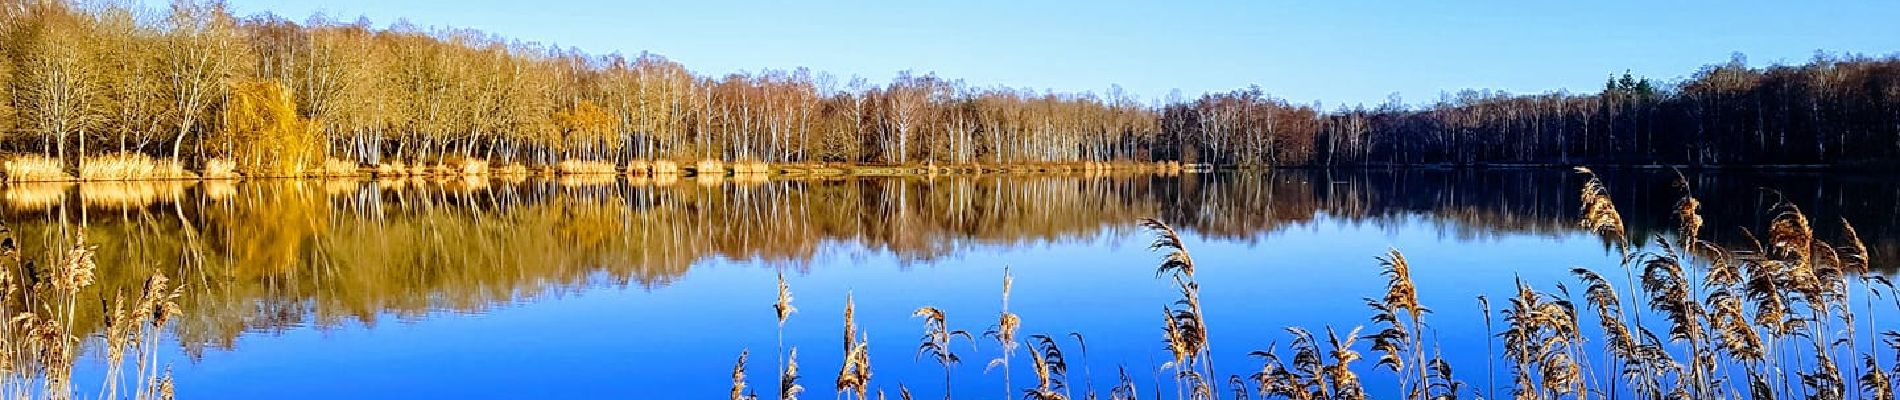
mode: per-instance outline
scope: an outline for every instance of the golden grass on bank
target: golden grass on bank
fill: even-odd
[[[709,159],[705,159],[695,163],[693,167],[693,174],[697,176],[723,176],[727,173],[724,163],[717,160]]]
[[[4,163],[0,163],[0,167],[8,182],[61,181],[73,179],[65,171],[59,159],[50,157],[28,154],[9,157]]]
[[[559,162],[555,165],[555,169],[558,174],[567,175],[612,175],[617,173],[617,168],[611,163],[603,161],[573,160],[564,160]]]
[[[745,162],[735,162],[731,164],[731,173],[735,175],[763,175],[771,172],[768,164],[756,161],[747,161]]]
[[[395,160],[391,160],[376,164],[373,171],[375,177],[388,177],[407,176],[409,171],[407,165],[401,161]]]
[[[361,167],[356,162],[330,158],[325,158],[317,172],[318,176],[329,177],[351,177],[363,175]]]
[[[656,176],[661,175],[679,175],[681,172],[681,168],[678,162],[664,160],[661,160],[652,162],[651,173]]]
[[[157,159],[143,154],[133,153],[114,153],[105,155],[84,158],[80,165],[79,179],[93,181],[143,180],[162,179],[194,179],[197,175],[187,171],[180,162]]]
[[[473,159],[465,159],[455,163],[459,173],[466,176],[486,175],[490,173],[490,164],[487,160]]]
[[[205,179],[235,179],[241,177],[237,170],[237,165],[235,161],[229,159],[217,158],[205,160],[200,176]]]

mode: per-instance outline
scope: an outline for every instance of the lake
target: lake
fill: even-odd
[[[796,347],[806,398],[833,398],[833,380],[844,360],[843,313],[849,295],[874,363],[871,385],[896,397],[900,383],[921,399],[942,397],[945,373],[931,356],[917,353],[926,326],[911,313],[923,305],[942,309],[949,329],[970,331],[975,340],[954,339],[951,384],[958,398],[1018,398],[1036,382],[1025,349],[1016,349],[1009,367],[985,368],[1001,347],[982,333],[997,324],[1006,267],[1014,280],[1008,308],[1022,318],[1021,335],[1051,334],[1066,353],[1068,390],[1078,399],[1092,388],[1105,398],[1123,369],[1144,398],[1177,394],[1159,312],[1181,297],[1173,281],[1156,274],[1161,254],[1147,248],[1155,236],[1136,223],[1154,217],[1178,229],[1196,264],[1210,353],[1221,381],[1262,369],[1249,352],[1292,342],[1285,326],[1377,329],[1364,299],[1386,293],[1379,257],[1396,248],[1408,259],[1430,330],[1427,336],[1473,391],[1508,397],[1511,378],[1502,357],[1476,299],[1487,294],[1496,313],[1520,280],[1553,294],[1560,283],[1582,296],[1572,267],[1589,267],[1625,286],[1620,253],[1600,237],[1577,227],[1583,175],[1559,170],[1282,170],[1180,175],[1014,176],[794,179],[748,182],[658,181],[640,178],[493,179],[12,184],[0,192],[5,220],[30,256],[48,255],[80,230],[96,249],[99,280],[78,304],[98,304],[113,293],[135,293],[155,269],[187,286],[158,360],[172,366],[179,399],[482,398],[721,398],[730,391],[734,360],[749,350],[748,382],[761,398],[776,398],[778,349]],[[1744,248],[1743,228],[1761,233],[1781,198],[1801,206],[1821,239],[1838,238],[1845,217],[1872,249],[1875,273],[1884,275],[1900,251],[1900,179],[1878,174],[1707,172],[1688,174],[1707,221],[1705,239]],[[1675,172],[1619,171],[1602,174],[1634,239],[1674,233]],[[1373,367],[1374,353],[1362,339],[1359,374],[1373,398],[1399,398],[1397,375]],[[74,381],[85,398],[97,392],[103,370],[98,352],[85,352]],[[780,329],[773,308],[779,274],[788,282],[797,310]],[[101,310],[83,306],[76,317],[81,331],[101,329]],[[1660,324],[1665,317],[1646,311],[1644,321]]]

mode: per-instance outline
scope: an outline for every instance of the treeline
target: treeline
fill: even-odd
[[[1601,94],[1462,92],[1416,110],[1395,101],[1370,109],[1293,104],[1254,88],[1147,106],[1115,87],[1100,95],[977,86],[928,74],[903,73],[883,85],[799,69],[703,77],[659,55],[599,55],[460,29],[422,29],[402,21],[382,30],[363,20],[340,22],[318,16],[299,23],[269,14],[238,18],[220,2],[175,1],[164,11],[100,2],[81,6],[67,0],[0,0],[0,151],[43,155],[72,170],[91,153],[139,154],[197,165],[220,159],[246,170],[299,171],[336,164],[439,163],[473,160],[512,165],[548,165],[563,161],[701,160],[885,164],[1036,163],[1174,160],[1225,165],[1514,164],[1652,164],[1728,165],[1877,163],[1900,155],[1900,59],[1822,56],[1805,65],[1750,69],[1740,59],[1710,67],[1679,84],[1661,84],[1627,75],[1609,81]]]
[[[1529,95],[1467,89],[1419,109],[1410,109],[1396,98],[1372,109],[1342,107],[1314,118],[1316,110],[1263,96],[1257,89],[1205,96],[1192,103],[1167,105],[1161,116],[1166,135],[1207,162],[1284,165],[1386,165],[1585,164],[1725,166],[1730,165],[1851,165],[1891,167],[1900,152],[1900,58],[1818,55],[1806,65],[1749,68],[1739,55],[1724,64],[1709,66],[1677,84],[1662,84],[1626,73],[1608,80],[1599,94],[1572,94],[1563,91]]]
[[[300,142],[282,136],[311,136],[323,156],[373,165],[391,160],[431,162],[470,157],[502,163],[548,164],[559,160],[706,159],[780,162],[973,163],[1096,161],[1136,158],[1150,146],[1154,120],[1144,108],[1116,90],[1106,96],[1061,94],[1004,88],[979,88],[929,75],[903,74],[885,86],[798,69],[712,77],[695,75],[679,64],[653,54],[591,56],[580,51],[506,39],[470,30],[423,30],[401,21],[387,29],[373,29],[367,21],[342,23],[317,17],[301,24],[271,15],[236,18],[219,2],[176,1],[162,14],[105,2],[84,8],[59,0],[7,0],[0,16],[5,62],[0,64],[8,112],[0,114],[6,150],[69,158],[94,148],[187,159],[242,157],[247,148]],[[304,124],[245,136],[239,105],[239,89],[263,84],[281,87]]]

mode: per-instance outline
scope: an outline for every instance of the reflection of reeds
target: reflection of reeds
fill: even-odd
[[[185,181],[126,181],[124,182],[84,182],[78,185],[79,198],[86,206],[109,208],[137,208],[160,202],[182,199],[187,188],[196,183]]]
[[[36,210],[49,208],[59,204],[66,199],[68,191],[77,185],[70,182],[24,182],[22,183],[9,183],[3,192],[5,201],[9,207],[19,210]]]
[[[237,192],[237,183],[228,181],[205,181],[200,183],[199,188],[202,197],[208,200],[219,200],[228,199],[235,196]]]
[[[573,188],[584,187],[592,187],[612,185],[617,181],[618,177],[610,173],[606,174],[590,173],[584,174],[564,174],[555,179],[560,186]]]

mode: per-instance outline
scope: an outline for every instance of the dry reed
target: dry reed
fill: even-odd
[[[567,175],[612,175],[618,172],[617,168],[611,163],[600,161],[574,160],[562,160],[555,165],[555,169],[558,174]]]
[[[73,179],[67,173],[60,159],[38,155],[17,155],[8,158],[4,163],[0,163],[0,173],[4,173],[6,181],[11,182],[60,181]]]
[[[133,153],[116,153],[99,156],[87,157],[81,160],[79,171],[79,179],[93,181],[145,180],[153,179],[189,179],[198,177],[186,170],[180,162],[168,160],[160,160],[143,154]]]
[[[237,164],[234,160],[219,158],[205,160],[200,175],[203,179],[235,179],[241,177],[237,170]]]

